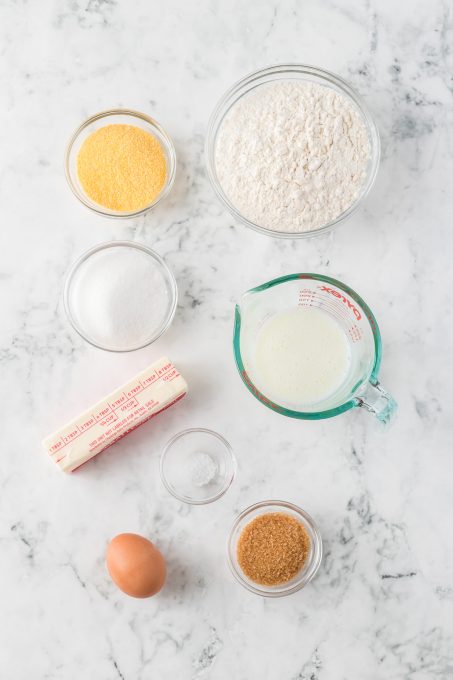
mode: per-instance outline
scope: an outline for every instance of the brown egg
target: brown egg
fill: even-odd
[[[165,582],[166,574],[166,565],[164,557],[151,541],[139,535],[131,533],[122,533],[113,538],[107,549],[106,562],[108,570],[113,581],[123,592],[133,597],[142,598],[150,597],[160,591]]]

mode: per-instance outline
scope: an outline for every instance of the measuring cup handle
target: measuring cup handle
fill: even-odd
[[[397,403],[393,398],[380,384],[377,380],[374,382],[368,382],[365,386],[360,396],[357,396],[358,406],[362,407],[374,415],[380,421],[385,424],[389,422],[397,408]]]

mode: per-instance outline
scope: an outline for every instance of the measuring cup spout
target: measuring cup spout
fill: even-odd
[[[385,425],[389,422],[397,409],[397,403],[389,393],[382,387],[378,380],[374,382],[368,382],[360,394],[356,397],[358,401],[358,406],[363,407],[372,414]]]
[[[244,322],[249,319],[249,314],[253,309],[257,294],[253,289],[242,294],[235,307],[235,313],[234,336],[237,343],[239,343],[240,335],[244,333]]]

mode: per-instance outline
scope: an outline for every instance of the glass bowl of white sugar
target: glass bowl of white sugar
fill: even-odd
[[[291,64],[274,66],[254,72],[232,86],[218,103],[212,114],[208,127],[205,150],[208,175],[217,196],[234,217],[256,231],[276,237],[289,238],[303,238],[327,232],[342,222],[356,210],[370,191],[378,170],[380,155],[380,141],[377,126],[362,99],[348,83],[338,76],[314,66]]]
[[[143,348],[156,340],[167,330],[175,314],[177,303],[177,288],[174,276],[164,261],[156,252],[144,245],[130,241],[112,241],[97,245],[82,255],[69,271],[64,290],[64,305],[67,316],[74,329],[88,342],[98,348],[114,352],[127,352]]]
[[[162,452],[160,460],[160,472],[162,481],[167,491],[177,499],[188,504],[199,505],[210,503],[222,497],[230,487],[234,479],[236,471],[236,460],[230,444],[219,433],[203,428],[190,428],[178,433],[168,441]]]

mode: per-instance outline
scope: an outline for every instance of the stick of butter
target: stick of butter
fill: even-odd
[[[45,438],[42,443],[45,450],[63,471],[71,472],[146,421],[177,402],[186,395],[189,386],[172,363],[165,357],[154,363],[127,383],[110,394],[53,434]]]

